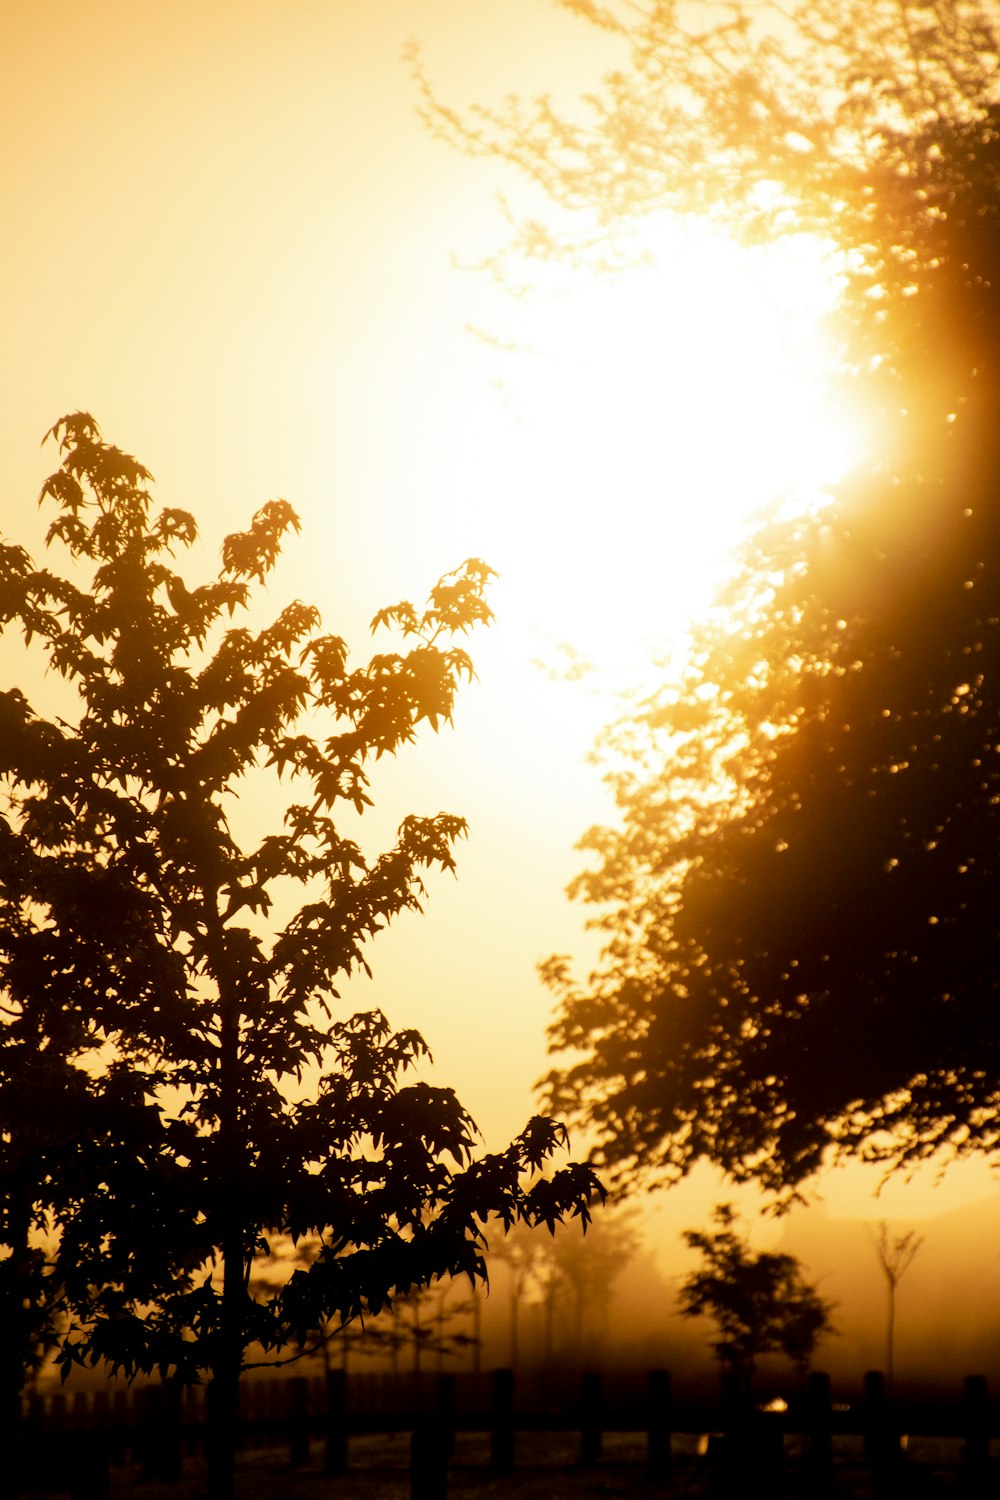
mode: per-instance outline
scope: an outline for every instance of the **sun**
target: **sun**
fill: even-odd
[[[710,604],[750,519],[769,503],[809,507],[858,459],[860,432],[835,394],[833,321],[840,293],[836,261],[828,244],[804,233],[771,245],[747,247],[710,228],[677,219],[647,231],[628,272],[585,278],[561,270],[550,286],[512,309],[505,321],[503,350],[492,350],[496,384],[469,408],[455,449],[454,502],[464,529],[482,536],[482,549],[502,574],[507,600],[546,637],[568,640],[583,656],[603,664],[636,656],[644,643],[669,641]]]

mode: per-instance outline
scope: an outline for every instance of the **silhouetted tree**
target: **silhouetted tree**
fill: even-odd
[[[797,1258],[778,1252],[753,1252],[731,1206],[721,1204],[714,1211],[715,1230],[684,1232],[684,1238],[690,1248],[701,1252],[703,1268],[688,1275],[680,1287],[680,1307],[683,1317],[709,1316],[716,1324],[722,1338],[713,1346],[722,1366],[731,1370],[744,1397],[749,1395],[757,1360],[767,1353],[782,1353],[792,1360],[801,1373],[806,1369],[818,1339],[831,1330],[832,1305],[822,1299],[803,1277]]]
[[[887,1293],[886,1338],[886,1384],[888,1391],[892,1391],[894,1380],[894,1367],[896,1292],[900,1281],[912,1264],[925,1241],[912,1230],[900,1235],[892,1234],[884,1220],[871,1233],[878,1260],[886,1281]]]
[[[627,1178],[638,1168],[679,1176],[701,1157],[777,1191],[792,1191],[834,1152],[862,1152],[893,1166],[945,1150],[994,1152],[1000,1142],[1000,1045],[991,1010],[999,979],[1000,575],[996,569],[1000,450],[998,171],[1000,128],[994,85],[1000,21],[996,4],[830,0],[798,8],[566,2],[566,7],[615,34],[630,56],[570,119],[546,99],[461,116],[424,95],[435,128],[470,151],[504,155],[544,189],[556,207],[552,224],[520,224],[513,251],[524,257],[629,255],[628,233],[656,211],[700,212],[758,237],[819,230],[841,252],[854,402],[869,418],[869,457],[823,511],[760,527],[740,579],[693,642],[690,664],[608,734],[608,758],[622,822],[586,837],[596,864],[575,885],[609,939],[598,971],[581,985],[560,958],[545,968],[560,1008],[549,1039],[565,1060],[544,1081],[547,1103],[597,1127],[597,1159]]]
[[[335,808],[370,806],[370,763],[412,741],[419,724],[449,721],[457,683],[472,665],[450,638],[491,616],[482,594],[490,570],[474,559],[438,583],[423,614],[404,603],[379,612],[372,626],[396,626],[413,644],[351,669],[343,640],[321,632],[318,611],[294,601],[263,629],[229,622],[249,607],[251,581],[264,582],[296,517],[286,501],[265,504],[248,530],[225,538],[219,576],[193,589],[169,565],[173,553],[195,541],[195,519],[180,509],[153,510],[148,470],[101,438],[93,418],[79,412],[54,426],[63,461],[41,493],[56,508],[47,543],[70,554],[72,577],[39,567],[13,543],[0,548],[1,621],[41,641],[50,669],[63,679],[57,710],[44,718],[16,687],[0,696],[6,801],[0,835],[5,1005],[4,1151],[17,1149],[8,1103],[30,1037],[57,1085],[72,1081],[76,1097],[58,1108],[60,1138],[78,1130],[74,1181],[49,1151],[3,1185],[11,1259],[24,1249],[23,1221],[57,1233],[53,1278],[75,1322],[60,1351],[63,1362],[104,1360],[129,1374],[157,1369],[186,1383],[210,1376],[210,1494],[231,1497],[240,1369],[249,1346],[276,1352],[329,1321],[348,1321],[444,1276],[485,1277],[482,1225],[488,1214],[552,1226],[568,1211],[586,1217],[596,1188],[591,1170],[573,1165],[523,1187],[564,1137],[554,1122],[535,1118],[505,1152],[474,1158],[475,1127],[450,1090],[401,1078],[428,1050],[416,1031],[394,1033],[379,1011],[335,1019],[339,983],[365,962],[364,945],[402,909],[420,909],[426,868],[454,869],[452,847],[465,824],[451,815],[404,818],[395,845],[373,860],[332,821]],[[249,1274],[273,1234],[320,1239],[315,1259],[276,1288],[251,1296]],[[247,789],[254,775],[279,828],[255,834]]]

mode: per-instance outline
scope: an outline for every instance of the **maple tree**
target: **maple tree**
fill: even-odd
[[[476,1156],[476,1127],[451,1090],[403,1076],[428,1053],[417,1031],[394,1032],[382,1013],[339,1014],[340,989],[351,971],[367,968],[365,945],[403,909],[420,910],[427,869],[454,869],[453,845],[466,827],[457,815],[405,816],[392,846],[372,858],[333,821],[339,807],[360,815],[372,804],[371,762],[450,720],[457,685],[473,668],[455,636],[491,618],[483,593],[491,571],[475,558],[438,582],[422,612],[405,602],[380,611],[372,626],[396,628],[407,645],[351,667],[345,641],[321,630],[318,610],[295,600],[263,628],[241,622],[298,519],[285,500],[264,504],[246,531],[225,537],[219,575],[190,587],[172,561],[198,534],[189,512],[153,506],[148,470],[103,439],[89,414],[73,413],[51,429],[62,459],[40,497],[55,510],[47,546],[72,564],[64,576],[7,541],[0,549],[0,617],[60,678],[57,710],[37,712],[19,686],[0,694],[4,803],[0,832],[0,981],[4,997],[0,1068],[4,1178],[1,1216],[9,1301],[25,1309],[5,1350],[5,1423],[12,1428],[15,1387],[61,1309],[60,1361],[102,1361],[128,1374],[156,1371],[187,1384],[209,1377],[209,1488],[215,1500],[232,1496],[240,1369],[248,1361],[306,1341],[311,1330],[378,1310],[441,1276],[485,1280],[483,1225],[489,1216],[554,1226],[566,1213],[586,1218],[598,1186],[591,1170],[574,1164],[537,1176],[565,1136],[559,1125],[536,1117],[504,1152]],[[310,1262],[276,1286],[249,1274],[269,1253],[269,1236],[319,1242]],[[264,776],[277,827],[247,837],[234,816],[254,777]]]

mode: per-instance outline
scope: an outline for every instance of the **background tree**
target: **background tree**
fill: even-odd
[[[351,669],[343,640],[320,632],[318,611],[295,601],[261,630],[229,623],[269,573],[296,515],[283,500],[262,507],[248,531],[225,538],[220,575],[192,589],[168,562],[197,536],[193,517],[174,508],[154,512],[145,468],[102,440],[92,417],[78,412],[53,428],[63,461],[41,493],[56,508],[47,543],[70,554],[73,577],[39,567],[15,544],[0,548],[1,620],[41,646],[65,686],[59,714],[44,719],[17,688],[0,698],[7,802],[1,836],[8,1037],[30,1016],[43,1058],[51,1048],[63,1073],[77,1055],[103,1111],[117,1104],[144,1121],[138,1136],[117,1133],[96,1113],[111,1153],[91,1152],[90,1113],[78,1118],[81,1170],[77,1194],[51,1193],[45,1167],[30,1194],[33,1221],[58,1230],[58,1285],[75,1322],[61,1349],[63,1363],[103,1359],[128,1374],[158,1368],[186,1383],[210,1376],[210,1493],[219,1500],[232,1496],[239,1374],[249,1347],[275,1352],[329,1321],[348,1322],[442,1276],[485,1277],[482,1224],[488,1215],[552,1225],[568,1211],[585,1217],[597,1186],[589,1169],[571,1166],[524,1188],[563,1137],[559,1126],[536,1118],[505,1152],[475,1159],[475,1127],[450,1090],[402,1078],[428,1051],[418,1032],[394,1033],[378,1011],[334,1019],[339,983],[365,961],[364,945],[403,908],[419,909],[428,867],[454,868],[452,847],[465,825],[451,815],[404,818],[394,846],[370,860],[330,816],[346,802],[359,815],[370,805],[369,764],[411,742],[419,724],[449,721],[457,683],[472,665],[449,638],[490,617],[482,593],[490,571],[474,559],[437,584],[423,613],[404,603],[380,612],[373,626],[395,626],[414,644]],[[320,1252],[271,1294],[250,1295],[250,1270],[274,1236],[316,1236]],[[238,840],[232,815],[253,772],[283,809],[280,830]]]
[[[900,1235],[893,1235],[884,1220],[871,1233],[878,1260],[886,1281],[887,1294],[886,1343],[886,1383],[888,1392],[892,1391],[894,1380],[894,1349],[896,1294],[899,1282],[910,1267],[925,1241],[912,1230]]]
[[[796,1257],[776,1252],[753,1252],[731,1206],[719,1205],[712,1214],[716,1228],[710,1231],[685,1231],[684,1238],[689,1247],[702,1253],[703,1266],[685,1279],[680,1288],[680,1307],[683,1317],[709,1316],[716,1324],[721,1337],[714,1347],[723,1368],[731,1371],[744,1398],[749,1396],[758,1358],[770,1353],[782,1353],[794,1362],[801,1376],[805,1373],[819,1337],[833,1330],[830,1318],[832,1307],[805,1281]]]
[[[597,1321],[601,1340],[607,1337],[616,1286],[625,1273],[639,1246],[639,1237],[634,1214],[627,1209],[604,1210],[594,1221],[586,1237],[568,1234],[556,1241],[550,1237],[541,1243],[541,1261],[537,1275],[543,1292],[547,1316],[547,1361],[552,1358],[551,1329],[552,1311],[561,1303],[569,1305],[572,1353],[578,1362],[583,1362],[588,1319]]]
[[[557,1314],[564,1312],[568,1332],[567,1346],[578,1363],[583,1357],[587,1314],[596,1312],[602,1334],[606,1334],[615,1285],[626,1270],[640,1243],[634,1215],[630,1211],[605,1209],[589,1223],[585,1236],[568,1233],[553,1237],[527,1225],[516,1226],[510,1233],[491,1237],[489,1255],[508,1269],[507,1291],[510,1305],[510,1364],[516,1369],[521,1347],[521,1316],[526,1307],[540,1308],[543,1322],[543,1365],[551,1372],[555,1357]]]
[[[587,900],[610,904],[608,959],[593,986],[577,988],[558,964],[548,969],[562,1008],[551,1037],[556,1047],[589,1047],[587,1060],[551,1076],[550,1098],[572,1099],[599,1123],[612,1160],[683,1169],[700,1155],[775,1189],[795,1187],[833,1151],[861,1152],[894,1165],[939,1151],[995,1150],[1000,1062],[988,1007],[996,986],[997,699],[994,689],[1000,610],[994,566],[998,456],[992,152],[985,150],[966,164],[983,179],[969,194],[983,209],[969,225],[945,220],[940,253],[895,328],[892,374],[879,370],[869,400],[886,406],[885,379],[900,405],[893,462],[845,486],[823,515],[761,533],[747,557],[742,600],[729,596],[745,632],[723,615],[700,633],[688,677],[663,688],[610,741],[625,769],[615,779],[623,826],[588,838],[599,864],[577,887]]]
[[[629,57],[571,118],[546,99],[461,116],[425,94],[428,115],[438,130],[468,150],[506,156],[554,202],[554,225],[519,224],[512,251],[524,258],[577,254],[598,263],[628,254],[628,233],[655,211],[702,212],[749,236],[821,231],[839,252],[849,320],[842,326],[854,402],[869,415],[869,457],[824,511],[758,530],[739,582],[692,644],[691,663],[607,736],[620,824],[586,836],[595,864],[576,884],[608,938],[601,966],[582,984],[558,958],[545,969],[559,1004],[551,1048],[565,1057],[544,1081],[547,1102],[597,1126],[598,1159],[627,1178],[642,1166],[674,1177],[705,1157],[736,1178],[791,1192],[838,1150],[897,1164],[945,1151],[997,1150],[1000,1112],[1000,1053],[990,1011],[997,986],[997,664],[1000,597],[995,566],[999,451],[997,167],[1000,134],[994,87],[1000,20],[995,3],[826,3],[795,8],[567,3],[567,8],[609,31]]]
[[[507,1294],[509,1306],[509,1339],[508,1360],[511,1371],[519,1370],[520,1352],[520,1320],[524,1301],[533,1288],[538,1272],[538,1264],[542,1249],[539,1238],[526,1223],[512,1227],[509,1233],[504,1233],[502,1226],[490,1237],[489,1252],[491,1259],[505,1266],[507,1273]]]
[[[472,1341],[471,1336],[455,1324],[460,1318],[464,1324],[467,1307],[465,1302],[449,1307],[447,1283],[431,1288],[418,1288],[393,1306],[393,1319],[389,1336],[396,1347],[393,1351],[393,1368],[397,1369],[399,1352],[408,1353],[415,1401],[420,1401],[420,1379],[428,1358],[433,1358],[436,1371],[442,1371],[445,1359],[465,1351]]]
[[[424,118],[435,133],[467,154],[503,159],[540,191],[542,208],[529,216],[508,205],[512,237],[491,264],[501,272],[530,275],[532,264],[572,259],[604,269],[638,254],[631,236],[657,214],[693,214],[754,238],[817,230],[853,252],[848,271],[860,291],[908,286],[925,226],[937,223],[964,183],[966,152],[943,156],[934,145],[939,132],[959,133],[968,149],[989,140],[998,21],[996,0],[817,0],[808,7],[709,0],[696,6],[684,0],[557,0],[562,8],[608,35],[611,65],[603,80],[562,111],[548,93],[531,99],[508,93],[501,107],[475,105],[463,111],[438,97],[418,48],[410,52]]]

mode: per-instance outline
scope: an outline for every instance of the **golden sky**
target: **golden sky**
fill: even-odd
[[[817,259],[803,246],[792,263],[738,263],[732,246],[682,243],[672,225],[650,227],[655,264],[615,291],[560,291],[530,312],[506,303],[485,279],[451,265],[493,250],[503,231],[493,195],[511,184],[497,167],[456,156],[422,129],[401,51],[416,36],[445,98],[460,104],[543,88],[573,92],[593,80],[606,58],[604,38],[541,0],[217,0],[40,0],[8,9],[0,52],[0,136],[4,274],[0,281],[2,530],[36,546],[35,496],[56,455],[37,450],[42,433],[66,410],[90,409],[107,437],[153,469],[160,501],[192,509],[204,535],[190,574],[213,568],[220,539],[273,495],[288,497],[304,521],[270,588],[275,611],[293,595],[314,603],[361,657],[374,610],[401,597],[420,597],[439,574],[475,553],[500,569],[494,631],[471,646],[480,678],[460,699],[456,728],[401,759],[377,782],[377,827],[390,831],[406,812],[459,812],[471,822],[456,881],[435,880],[426,917],[406,917],[370,951],[376,979],[350,987],[355,1008],[381,1005],[396,1025],[418,1025],[491,1146],[503,1145],[533,1109],[529,1085],[543,1069],[547,1001],[533,966],[553,950],[587,954],[581,915],[561,895],[578,862],[572,844],[605,811],[597,773],[583,758],[608,701],[546,678],[531,663],[560,639],[621,665],[704,603],[746,503],[785,483],[819,484],[842,467],[849,437],[822,408],[822,352],[811,323],[824,301]],[[838,1176],[829,1202],[851,1212],[913,1216],[947,1204],[921,1186],[871,1207]],[[536,355],[502,356],[466,331],[470,323],[536,346]],[[700,1179],[668,1212],[687,1224],[718,1188]],[[946,1203],[986,1190],[984,1171],[953,1176]],[[811,311],[781,302],[797,286]]]

